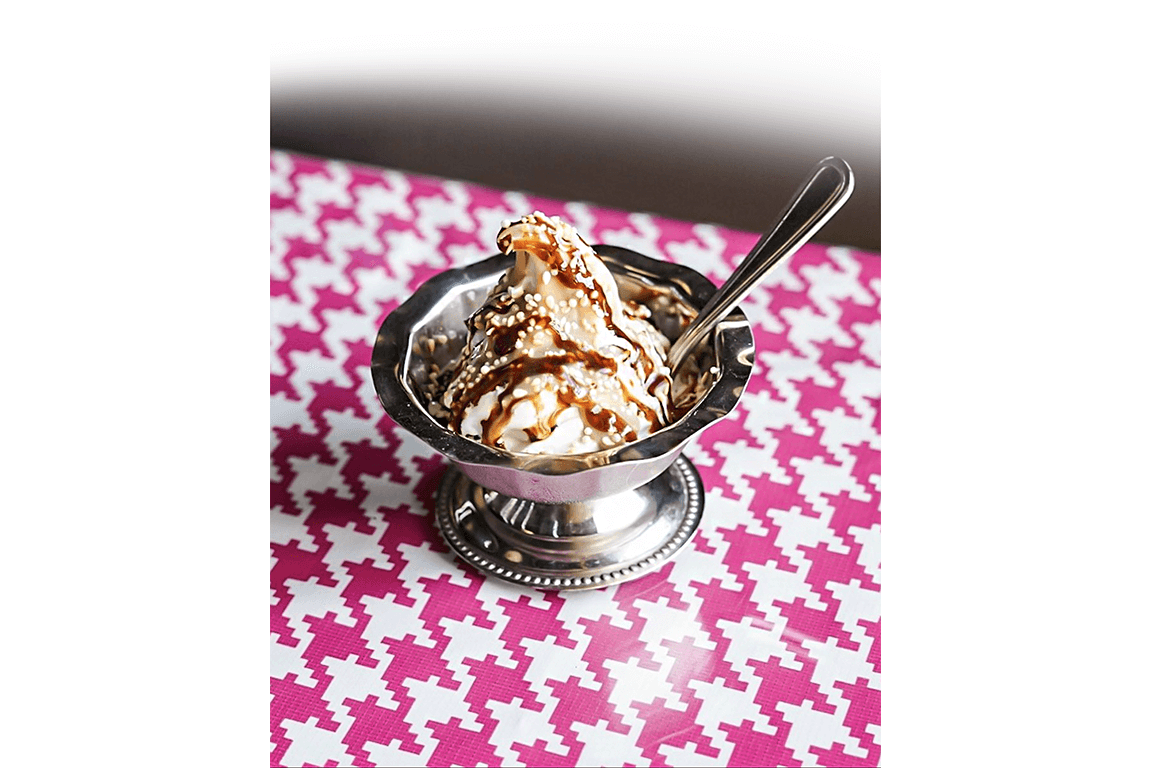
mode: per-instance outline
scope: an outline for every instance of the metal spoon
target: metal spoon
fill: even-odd
[[[835,156],[820,161],[785,209],[774,229],[762,236],[731,276],[713,296],[670,348],[667,359],[673,381],[687,356],[712,330],[760,281],[768,272],[806,243],[839,209],[850,195],[854,187],[853,173],[845,161]]]

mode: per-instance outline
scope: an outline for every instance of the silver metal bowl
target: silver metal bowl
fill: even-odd
[[[373,350],[371,372],[380,401],[391,418],[453,462],[439,486],[436,517],[447,542],[460,556],[484,572],[509,581],[544,588],[574,589],[597,587],[632,579],[660,565],[682,547],[697,527],[703,507],[703,492],[697,471],[680,452],[694,435],[733,410],[751,375],[754,357],[753,335],[745,315],[735,310],[713,332],[710,346],[700,345],[701,367],[720,370],[692,408],[676,422],[640,440],[589,454],[548,456],[509,453],[458,435],[430,415],[427,401],[432,363],[443,367],[457,357],[466,340],[465,320],[478,308],[504,271],[514,264],[514,256],[498,255],[462,268],[448,270],[428,280],[381,324]],[[686,267],[652,259],[622,247],[593,246],[615,276],[623,299],[639,298],[651,308],[680,302],[697,311],[717,289],[707,278]],[[675,313],[654,311],[652,321],[672,340],[682,329]]]

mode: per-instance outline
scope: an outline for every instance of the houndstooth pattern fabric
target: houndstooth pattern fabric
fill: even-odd
[[[407,174],[273,152],[271,159],[271,764],[289,766],[690,766],[876,766],[880,756],[880,257],[841,247],[805,246],[742,303],[756,334],[756,369],[736,412],[697,437],[684,452],[700,470],[707,493],[701,529],[676,559],[650,575],[613,588],[575,593],[537,592],[483,577],[452,556],[433,525],[434,492],[447,462],[384,415],[369,377],[370,350],[380,321],[430,275],[492,255],[500,221],[538,210],[570,220],[590,242],[610,243],[690,266],[719,284],[757,239],[756,235]]]

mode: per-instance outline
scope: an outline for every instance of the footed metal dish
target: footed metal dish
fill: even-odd
[[[681,452],[692,437],[733,410],[751,375],[755,351],[749,322],[739,310],[732,311],[697,350],[699,370],[719,370],[691,409],[679,420],[638,441],[582,455],[545,456],[511,453],[459,436],[429,414],[427,400],[432,364],[443,367],[457,357],[465,342],[465,322],[512,263],[515,256],[498,255],[465,267],[446,271],[430,279],[383,321],[376,338],[370,366],[374,385],[385,411],[398,423],[453,462],[439,485],[435,516],[446,541],[459,556],[480,571],[511,582],[544,589],[588,589],[627,581],[659,567],[684,546],[696,529],[703,513],[704,495],[698,472]],[[652,322],[673,342],[683,329],[683,305],[697,312],[717,290],[709,280],[687,267],[653,259],[624,248],[597,244],[594,249],[616,277],[622,298],[639,300],[653,310]]]

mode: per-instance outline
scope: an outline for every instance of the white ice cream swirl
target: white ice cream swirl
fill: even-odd
[[[600,450],[644,437],[668,422],[670,382],[664,360],[670,343],[648,320],[647,308],[622,300],[610,270],[570,224],[537,212],[505,224],[497,238],[497,246],[506,254],[515,253],[516,261],[469,320],[469,336],[460,358],[447,374],[447,387],[439,400],[449,413],[449,427],[460,434],[508,451],[538,454],[578,454]]]

